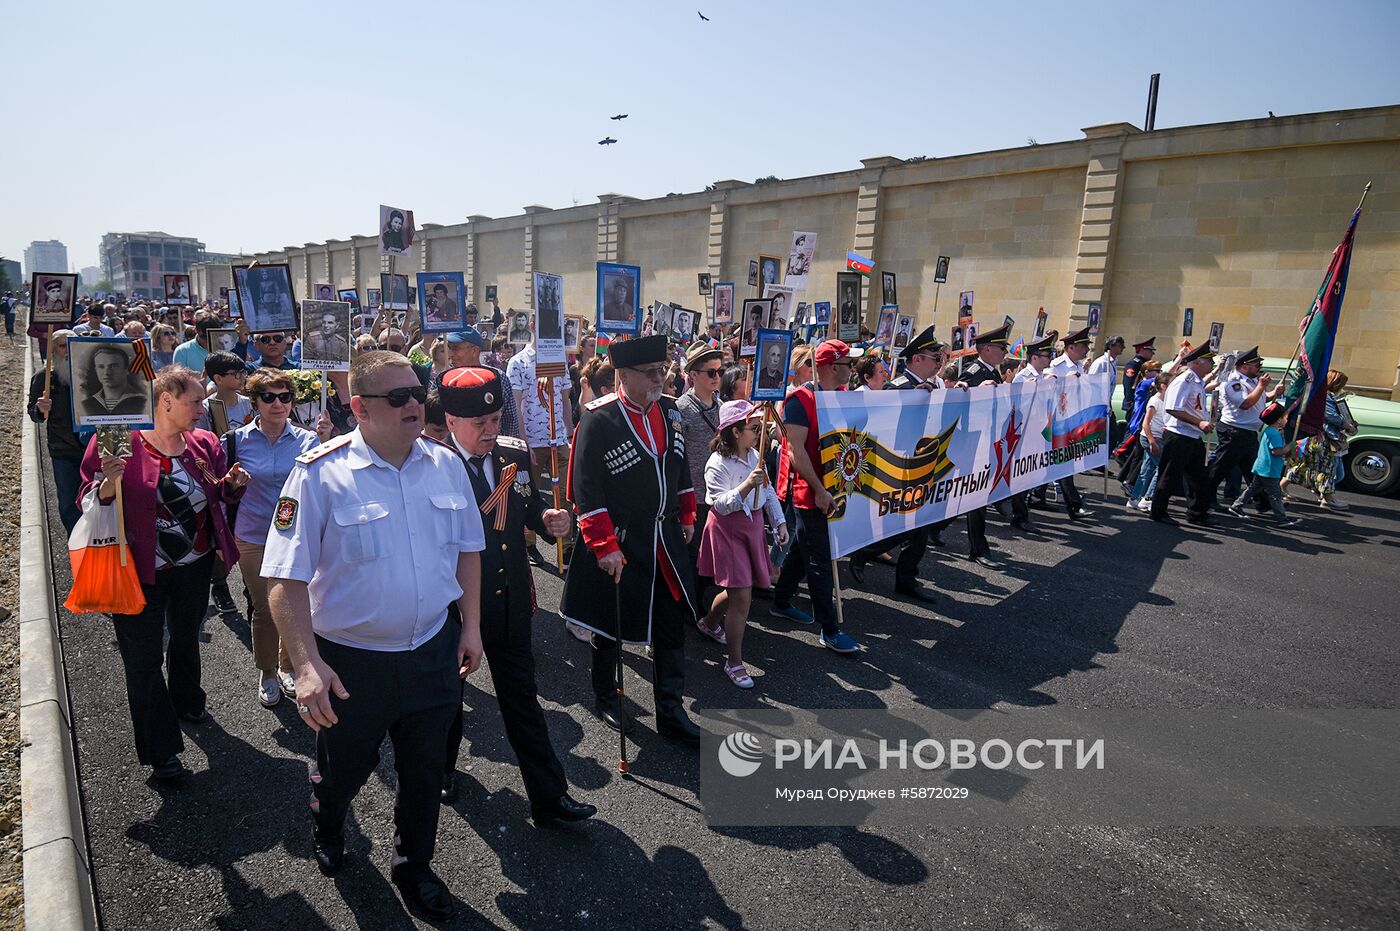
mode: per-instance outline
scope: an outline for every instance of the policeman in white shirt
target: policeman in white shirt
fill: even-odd
[[[1053,347],[1058,338],[1058,331],[1052,330],[1041,339],[1026,345],[1027,363],[1013,378],[1013,384],[1021,384],[1037,381],[1046,376],[1053,354]],[[1045,485],[1027,491],[1017,493],[1011,496],[1011,526],[1024,530],[1031,530],[1029,519],[1029,499],[1033,496],[1039,507],[1045,504]]]
[[[1110,338],[1105,345],[1105,352],[1095,359],[1088,367],[1088,374],[1109,373],[1110,414],[1113,388],[1118,384],[1118,373],[1117,358],[1124,352],[1126,344],[1125,338],[1119,335]],[[1122,439],[1117,416],[1110,418],[1110,450],[1116,449]]]
[[[1261,412],[1282,390],[1282,384],[1271,389],[1272,377],[1260,371],[1262,360],[1256,345],[1235,359],[1233,371],[1220,384],[1220,416],[1217,428],[1217,444],[1207,464],[1213,494],[1217,492],[1222,481],[1227,482],[1227,492],[1231,490],[1230,476],[1237,469],[1243,469],[1245,477],[1251,474],[1258,449],[1258,433],[1262,429]],[[1267,497],[1255,504],[1263,504],[1263,513],[1268,511]],[[1234,498],[1239,496],[1236,486]]]
[[[1091,338],[1088,326],[1080,330],[1067,334],[1063,341],[1062,353],[1053,360],[1047,368],[1046,374],[1060,378],[1077,377],[1085,374],[1084,361],[1088,357]],[[1078,522],[1092,516],[1092,512],[1082,507],[1082,498],[1075,484],[1074,479],[1072,475],[1058,480],[1057,484],[1064,499],[1068,516]]]
[[[1210,345],[1207,341],[1182,359],[1187,371],[1175,378],[1170,385],[1164,402],[1165,416],[1158,478],[1150,513],[1151,519],[1159,523],[1176,524],[1167,514],[1172,488],[1185,477],[1191,482],[1191,496],[1188,502],[1188,523],[1204,526],[1210,525],[1209,512],[1215,496],[1205,464],[1205,447],[1202,437],[1213,428],[1205,406],[1204,376],[1212,370],[1215,363]]]
[[[277,501],[263,561],[272,614],[295,667],[298,712],[317,733],[317,779],[313,781],[314,851],[323,873],[335,873],[344,858],[343,824],[352,800],[379,762],[379,746],[387,732],[393,741],[398,778],[392,879],[409,905],[436,919],[454,912],[452,896],[431,869],[448,732],[461,696],[459,681],[480,664],[480,556],[485,534],[467,473],[454,451],[422,437],[426,393],[407,358],[397,353],[366,350],[353,361],[349,374],[350,407],[360,427],[300,456]],[[448,622],[448,605],[456,601],[462,626]]]

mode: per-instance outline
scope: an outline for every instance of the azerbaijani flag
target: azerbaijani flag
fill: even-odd
[[[1301,404],[1301,417],[1298,429],[1303,436],[1314,436],[1322,431],[1327,393],[1326,382],[1348,276],[1355,230],[1361,211],[1358,206],[1341,241],[1334,251],[1323,282],[1310,310],[1300,323],[1298,357],[1301,373],[1295,376],[1284,397],[1285,408],[1291,410]]]
[[[1064,448],[1081,441],[1105,441],[1107,436],[1107,405],[1090,405],[1063,419],[1056,418],[1052,415],[1043,435],[1050,440],[1052,449]]]
[[[853,251],[848,251],[846,268],[851,271],[855,271],[863,275],[869,275],[873,270],[873,261],[866,257],[864,257]]]

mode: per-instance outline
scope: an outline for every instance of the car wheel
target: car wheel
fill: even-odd
[[[1400,446],[1383,443],[1361,443],[1354,446],[1345,462],[1346,474],[1352,488],[1365,493],[1383,495],[1395,489],[1400,482]]]

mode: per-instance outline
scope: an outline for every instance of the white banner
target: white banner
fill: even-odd
[[[841,557],[874,542],[957,515],[1046,483],[1107,464],[1109,374],[1101,374],[963,389],[816,392],[820,456],[827,489],[836,497],[838,507],[828,522],[833,557]]]

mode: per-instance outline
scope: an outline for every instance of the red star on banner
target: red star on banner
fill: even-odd
[[[1002,482],[1011,485],[1011,470],[1016,451],[1024,435],[1023,431],[1017,429],[1017,410],[1013,408],[1007,423],[1004,436],[993,444],[997,460],[992,490],[995,490]]]

